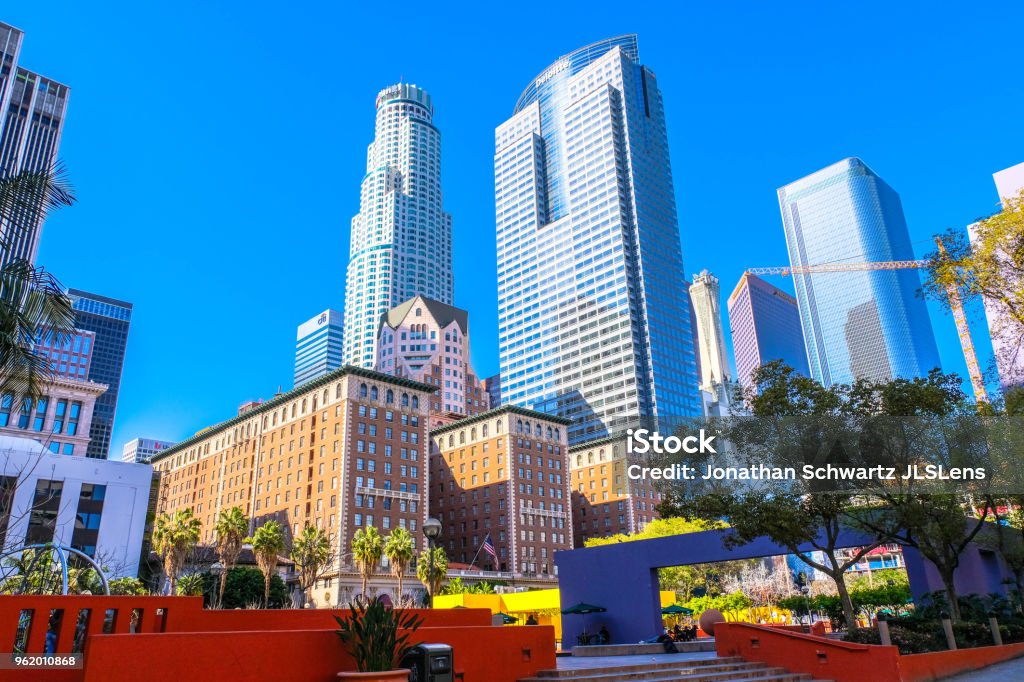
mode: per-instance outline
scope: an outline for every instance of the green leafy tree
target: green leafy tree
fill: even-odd
[[[252,546],[257,563],[264,578],[264,589],[263,602],[265,607],[269,608],[271,579],[277,568],[279,555],[285,548],[283,527],[277,521],[269,520],[255,530],[253,535],[248,541]]]
[[[855,610],[844,581],[844,573],[869,551],[883,542],[887,536],[880,532],[874,540],[851,554],[842,552],[839,543],[844,526],[849,525],[853,504],[852,495],[837,493],[817,494],[786,481],[778,486],[769,485],[740,492],[724,488],[683,496],[675,489],[664,495],[658,510],[664,518],[678,516],[710,522],[724,518],[731,531],[723,538],[727,547],[743,545],[765,536],[784,547],[803,562],[828,576],[835,584],[848,623],[854,623]],[[864,409],[865,385],[823,387],[812,379],[802,376],[779,360],[757,367],[752,376],[751,387],[738,396],[757,420],[739,420],[726,426],[726,435],[754,460],[775,463],[781,458],[792,458],[792,464],[816,462],[822,455],[823,444],[835,442],[836,435],[844,431],[847,416]]]
[[[235,564],[242,550],[248,531],[249,521],[240,507],[234,505],[231,509],[220,511],[216,526],[216,551],[222,567],[219,591],[218,595],[222,600],[227,573]]]
[[[70,300],[57,280],[44,270],[23,259],[13,259],[0,269],[0,398],[8,405],[37,399],[42,393],[41,382],[50,378],[49,359],[35,353],[33,344],[41,334],[50,333],[59,341],[73,333],[75,316]],[[42,171],[25,171],[11,175],[0,172],[0,250],[8,250],[17,235],[14,231],[27,215],[42,218],[52,210],[73,204],[75,199],[62,168]]]
[[[264,576],[258,568],[238,565],[227,571],[226,585],[223,597],[219,597],[220,577],[211,573],[204,573],[204,592],[207,606],[219,604],[222,609],[243,609],[255,604],[264,603]],[[287,586],[281,577],[275,574],[271,577],[269,597],[266,603],[270,609],[284,608],[290,602]]]
[[[863,380],[824,387],[777,361],[755,369],[752,386],[741,397],[757,420],[735,420],[722,430],[748,459],[798,469],[805,464],[850,463],[898,465],[916,463],[924,452],[969,452],[985,443],[977,434],[976,422],[957,420],[971,412],[958,376],[934,370],[926,377],[878,382]],[[826,481],[771,482],[737,493],[725,488],[689,498],[676,490],[665,496],[661,514],[727,519],[731,531],[725,543],[738,546],[765,535],[834,581],[847,624],[852,623],[856,611],[844,579],[845,572],[875,546],[897,540],[916,548],[937,567],[950,587],[961,554],[977,532],[979,524],[967,522],[963,509],[949,503],[956,498],[885,483],[870,488],[841,489]],[[869,541],[856,551],[840,551],[838,542],[844,528],[854,528],[866,534]],[[822,560],[801,548],[819,552]]]
[[[170,514],[164,513],[157,517],[153,533],[153,549],[162,559],[165,574],[169,582],[168,594],[175,594],[177,581],[188,557],[200,539],[201,521],[194,516],[191,508],[186,508]]]
[[[358,529],[353,537],[352,546],[353,559],[356,563],[362,579],[362,590],[361,597],[365,602],[369,597],[369,581],[379,567],[383,555],[384,539],[373,525]]]
[[[412,537],[405,528],[399,527],[391,532],[384,544],[383,553],[390,563],[391,570],[398,582],[397,602],[401,604],[404,594],[404,576],[415,556]]]
[[[306,526],[297,538],[293,541],[292,548],[289,556],[294,563],[299,576],[299,583],[304,603],[309,600],[309,591],[328,567],[331,557],[331,543],[326,533],[322,530],[313,526]]]
[[[429,597],[439,594],[447,574],[448,566],[448,559],[443,547],[437,546],[432,549],[424,549],[418,557],[416,569],[418,578],[425,587]]]
[[[997,361],[1004,372],[1016,366],[1024,349],[1024,188],[1016,197],[1003,197],[1004,210],[980,221],[974,227],[975,237],[973,242],[961,231],[949,231],[941,236],[943,247],[929,255],[925,291],[948,306],[947,289],[951,287],[957,290],[964,301],[981,298],[989,312],[990,331],[998,354]],[[1013,376],[1010,381],[1024,382],[1024,376]]]
[[[945,466],[975,465],[985,457],[1002,458],[988,419],[979,416],[979,408],[968,403],[958,376],[934,370],[926,376],[872,384],[868,390],[876,398],[880,414],[864,421],[861,435],[864,446],[880,461],[891,462],[900,468],[917,462],[923,452],[934,453]],[[891,539],[916,549],[934,565],[943,582],[952,619],[959,622],[961,616],[954,576],[965,550],[985,527],[988,514],[994,507],[994,499],[987,487],[991,478],[968,487],[966,483],[936,483],[925,489],[901,481],[883,481],[869,491],[880,506],[874,512],[857,517],[859,527],[875,532],[884,529]],[[964,501],[973,496],[981,510],[975,514]],[[1011,454],[1014,469],[1019,469],[1019,451]],[[991,408],[986,405],[980,411],[990,414]],[[914,419],[892,419],[895,415]]]

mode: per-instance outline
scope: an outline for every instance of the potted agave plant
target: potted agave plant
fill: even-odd
[[[374,599],[368,602],[351,603],[349,616],[335,616],[340,629],[335,631],[356,661],[358,672],[339,672],[338,677],[343,680],[357,680],[361,682],[407,682],[409,678],[409,669],[396,669],[397,661],[412,645],[408,644],[410,635],[423,624],[422,616],[395,608],[380,599]]]

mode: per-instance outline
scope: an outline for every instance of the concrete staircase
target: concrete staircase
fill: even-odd
[[[738,657],[723,657],[681,661],[652,661],[640,663],[618,664],[611,662],[599,668],[567,669],[539,671],[536,676],[522,679],[519,682],[650,682],[828,682],[823,680],[814,680],[810,674],[791,673],[782,668],[770,667],[762,663],[748,662]]]

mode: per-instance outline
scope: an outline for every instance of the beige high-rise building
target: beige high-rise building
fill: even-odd
[[[357,581],[351,556],[351,542],[356,530],[374,525],[385,537],[393,528],[404,527],[411,533],[417,551],[426,545],[420,529],[427,516],[428,451],[427,412],[433,386],[348,365],[269,400],[156,454],[150,462],[161,475],[158,513],[191,508],[202,523],[201,544],[214,544],[216,522],[220,512],[238,506],[255,527],[272,518],[286,527],[288,542],[307,525],[324,529],[332,539],[334,568],[314,589],[317,604],[334,605],[355,595],[339,591],[344,577]],[[413,579],[405,581],[410,589],[416,584]]]
[[[731,380],[731,373],[725,345],[725,339],[723,330],[719,280],[710,271],[705,270],[693,277],[693,281],[689,288],[689,293],[692,303],[697,324],[697,332],[701,390],[711,391],[713,386],[723,384]]]

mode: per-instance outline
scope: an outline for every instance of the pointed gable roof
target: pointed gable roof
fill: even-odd
[[[389,310],[381,316],[380,326],[386,325],[393,329],[397,329],[412,312],[413,308],[419,305],[423,307],[442,329],[450,325],[453,321],[457,323],[463,335],[468,335],[468,312],[441,302],[421,296],[417,296]]]

